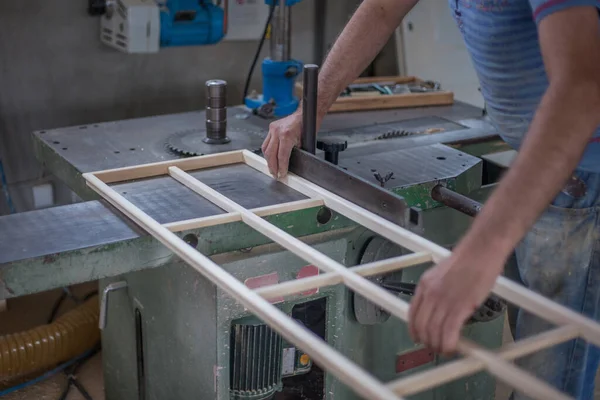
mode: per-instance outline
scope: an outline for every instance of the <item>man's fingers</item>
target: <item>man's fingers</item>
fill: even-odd
[[[442,301],[438,302],[438,308],[434,311],[432,316],[428,324],[428,337],[430,341],[429,346],[434,352],[439,353],[442,351],[442,347],[443,337],[445,335],[444,326],[446,320],[450,317],[448,312]]]
[[[267,161],[270,173],[277,179],[278,165],[278,158],[279,140],[276,138],[272,138],[269,143],[265,153],[265,158]]]
[[[451,356],[456,352],[456,348],[459,340],[462,326],[470,314],[469,310],[461,312],[459,310],[455,310],[455,312],[450,312],[447,317],[441,330],[442,332],[441,353],[447,356]]]
[[[421,293],[418,289],[410,302],[409,309],[409,318],[408,322],[409,328],[409,333],[414,343],[419,343],[417,332],[415,328],[416,315],[418,314],[419,309],[422,297]]]
[[[294,144],[287,140],[282,140],[279,145],[278,154],[279,177],[281,178],[285,177],[288,171],[290,155]]]
[[[431,298],[431,294],[427,288],[425,282],[422,282],[417,288],[417,298],[420,298],[418,303],[412,315],[414,337],[416,342],[428,345],[430,342],[428,337],[427,326],[434,310],[434,299]]]
[[[261,147],[262,153],[265,154],[267,150],[269,144],[271,140],[271,135],[270,130],[269,132],[267,135],[267,136],[263,142],[263,143]]]

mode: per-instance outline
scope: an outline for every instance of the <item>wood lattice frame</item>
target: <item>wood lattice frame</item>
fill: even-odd
[[[289,174],[281,182],[308,197],[308,199],[248,210],[185,172],[240,163],[270,176],[265,159],[245,150],[236,151],[83,174],[89,186],[199,272],[243,305],[286,339],[303,350],[319,365],[366,399],[375,400],[398,399],[485,370],[517,390],[531,397],[546,400],[571,398],[508,361],[578,337],[600,346],[600,324],[500,276],[493,287],[493,293],[522,308],[559,326],[551,330],[506,346],[493,353],[463,338],[459,341],[458,350],[465,358],[387,383],[381,382],[271,304],[268,299],[280,296],[295,295],[307,290],[341,283],[406,322],[408,318],[409,304],[363,277],[393,271],[431,261],[438,262],[450,255],[450,251],[396,225],[294,174]],[[326,273],[257,289],[250,289],[211,260],[187,244],[173,232],[227,223],[240,220]],[[335,261],[266,221],[263,216],[303,209],[324,205],[414,253],[350,268]],[[169,223],[163,226],[107,185],[113,183],[157,176],[168,175],[228,213],[218,215]]]

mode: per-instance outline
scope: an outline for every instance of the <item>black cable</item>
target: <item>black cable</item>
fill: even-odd
[[[247,96],[250,83],[258,58],[259,57],[266,38],[266,36],[275,8],[275,3],[274,1],[270,8],[269,13],[259,44],[248,74],[245,84],[242,101],[242,104],[245,104],[245,99]]]
[[[93,296],[98,294],[97,289],[89,293],[82,298],[78,298],[70,294],[67,290],[63,290],[62,294],[57,300],[54,305],[47,323],[49,324],[53,322],[56,317],[61,305],[67,297],[72,299],[78,304],[82,303],[88,300]]]
[[[93,398],[91,396],[83,386],[80,382],[79,382],[73,377],[70,378],[73,385],[74,386],[77,388],[80,393],[85,399],[86,400],[93,400]]]
[[[67,397],[70,391],[72,384],[71,386],[71,381],[69,377],[68,379],[65,388],[59,398],[59,400],[66,400]]]
[[[76,388],[86,400],[94,400],[89,393],[81,383],[76,379],[75,375],[78,369],[84,364],[98,353],[101,347],[102,346],[98,345],[84,358],[83,358],[69,368],[63,371],[67,377],[67,383],[64,390],[58,400],[66,400],[66,399],[73,385]]]
[[[60,297],[58,298],[53,307],[50,315],[47,322],[49,324],[53,322],[57,314],[59,309],[63,302],[67,297],[67,292],[63,290]]]

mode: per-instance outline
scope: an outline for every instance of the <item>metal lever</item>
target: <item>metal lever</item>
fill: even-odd
[[[107,285],[103,291],[100,308],[99,323],[99,329],[102,330],[106,327],[107,314],[108,300],[108,296],[110,292],[122,289],[127,287],[127,281],[121,281],[119,282],[115,282]]]
[[[303,130],[301,140],[301,148],[306,151],[312,154],[316,154],[316,121],[317,107],[318,85],[318,66],[313,64],[305,64],[303,70],[303,93],[302,104]]]
[[[439,184],[431,190],[431,197],[435,200],[447,206],[455,209],[474,218],[481,210],[482,204],[474,200],[453,191]]]

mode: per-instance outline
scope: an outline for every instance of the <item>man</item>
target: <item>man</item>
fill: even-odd
[[[448,0],[453,15],[461,31],[478,75],[490,118],[506,141],[520,151],[517,158],[451,256],[425,273],[421,279],[410,308],[409,329],[414,340],[442,353],[454,353],[461,327],[477,306],[484,300],[515,249],[521,279],[527,287],[592,318],[599,319],[600,272],[600,29],[598,9],[600,0]],[[364,0],[334,45],[320,72],[318,100],[318,126],[340,92],[362,72],[377,54],[417,0]],[[594,379],[600,358],[598,350],[579,340],[521,359],[521,366],[576,398],[593,399]],[[271,173],[279,177],[286,176],[291,148],[299,144],[302,117],[300,108],[294,115],[272,123],[263,148]],[[550,325],[522,311],[517,318],[516,339],[550,329]]]

